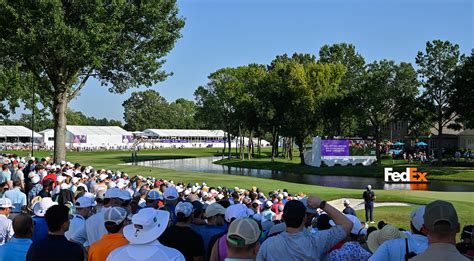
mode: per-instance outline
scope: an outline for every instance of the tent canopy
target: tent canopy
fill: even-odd
[[[220,130],[201,130],[181,129],[147,129],[143,131],[144,135],[152,137],[224,137],[224,131]]]
[[[32,131],[29,129],[23,126],[7,125],[3,126],[0,126],[0,137],[31,137],[32,135]],[[35,132],[33,132],[33,136],[35,138],[40,138],[43,136]]]

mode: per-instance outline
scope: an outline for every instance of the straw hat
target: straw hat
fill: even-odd
[[[367,242],[369,248],[372,253],[374,253],[381,244],[388,240],[400,238],[406,238],[406,235],[402,232],[398,230],[399,229],[394,226],[389,224],[387,224],[380,230],[373,231],[369,236]]]

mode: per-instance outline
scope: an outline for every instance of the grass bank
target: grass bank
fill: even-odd
[[[177,171],[169,169],[126,165],[117,165],[131,162],[131,152],[123,151],[105,151],[103,152],[68,152],[68,161],[80,163],[84,165],[91,165],[98,169],[105,168],[123,171],[133,175],[151,176],[185,183],[205,182],[211,186],[220,186],[249,188],[253,186],[257,186],[266,192],[281,188],[286,188],[292,193],[302,192],[308,194],[316,194],[327,200],[347,197],[354,198],[361,198],[362,190],[336,188],[294,183],[268,179],[262,179],[253,177]],[[458,212],[462,225],[474,223],[474,218],[472,214],[474,210],[474,192],[445,192],[423,191],[395,191],[375,190],[377,201],[386,202],[394,201],[418,204],[425,204],[436,199],[448,200],[454,204]],[[195,157],[219,155],[219,151],[215,149],[164,149],[151,151],[140,151],[138,155],[138,161],[191,157]],[[380,207],[375,210],[375,216],[377,220],[384,220],[404,228],[408,230],[409,213],[413,207]],[[50,156],[49,152],[36,152],[34,156],[39,157]],[[28,152],[10,152],[5,153],[15,153],[22,156],[26,156]],[[292,167],[301,167],[296,163],[292,163]],[[363,171],[365,167],[355,167]],[[363,217],[362,212],[358,212],[359,217]],[[337,171],[345,167],[336,167]],[[265,160],[252,160],[258,162]]]

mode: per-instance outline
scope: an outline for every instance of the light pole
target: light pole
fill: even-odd
[[[34,154],[34,125],[35,115],[34,117],[35,109],[35,87],[33,86],[32,103],[32,122],[31,131],[32,129],[31,138],[31,155],[33,158]]]

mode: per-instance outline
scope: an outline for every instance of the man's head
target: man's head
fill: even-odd
[[[367,187],[366,187],[369,192],[372,188],[372,186],[371,185],[367,185]]]
[[[149,190],[146,197],[146,204],[147,206],[152,207],[156,209],[159,207],[159,201],[163,199],[159,192],[155,190]]]
[[[205,217],[206,217],[209,224],[221,226],[225,224],[225,218],[224,220],[225,212],[225,208],[221,205],[218,203],[214,203],[210,205],[205,209]]]
[[[178,200],[178,192],[176,188],[177,187],[167,187],[163,194],[164,199],[166,203],[166,204],[171,205],[176,205]]]
[[[421,206],[411,212],[410,219],[410,227],[413,234],[425,235],[422,233],[422,229],[424,221],[424,218],[423,218],[425,211],[425,206]]]
[[[13,182],[13,186],[16,187],[21,187],[21,181],[20,180],[16,180],[14,181]]]
[[[289,228],[303,228],[306,215],[306,208],[302,202],[298,200],[292,200],[290,201],[289,201],[285,204],[283,213],[282,217],[285,222],[286,226]]]
[[[59,234],[64,234],[69,228],[70,221],[69,218],[69,209],[67,206],[63,205],[54,205],[47,209],[45,216],[49,234],[50,233]]]
[[[176,205],[175,212],[177,219],[178,222],[189,223],[190,223],[192,219],[193,209],[193,205],[189,202],[180,202]]]
[[[0,214],[2,214],[6,216],[9,216],[11,212],[13,206],[11,200],[7,198],[0,198]]]
[[[343,203],[345,207],[349,207],[350,203],[351,202],[347,199],[346,198],[343,202]]]
[[[34,227],[32,218],[28,215],[23,213],[18,215],[14,218],[12,223],[13,229],[15,232],[15,237],[18,238],[31,238],[32,236]]]
[[[107,209],[104,213],[104,224],[107,231],[112,234],[112,233],[116,233],[120,232],[123,227],[124,227],[127,216],[127,212],[124,208],[120,207],[112,207]]]
[[[442,242],[449,243],[455,243],[455,237],[456,233],[460,231],[460,225],[458,219],[457,213],[454,207],[451,203],[444,201],[440,200],[436,200],[428,204],[425,209],[424,216],[423,232],[427,235],[430,243]]]
[[[90,197],[82,196],[76,200],[75,205],[76,209],[76,213],[86,218],[90,216],[91,214],[92,209],[94,201],[93,203],[93,201]]]
[[[464,243],[470,244],[474,244],[474,226],[472,225],[468,225],[464,227],[461,233],[461,241]]]
[[[255,259],[259,249],[259,240],[261,233],[260,229],[256,221],[250,218],[240,218],[242,219],[237,219],[230,224],[229,229],[227,235],[228,257],[231,258],[244,258]]]

